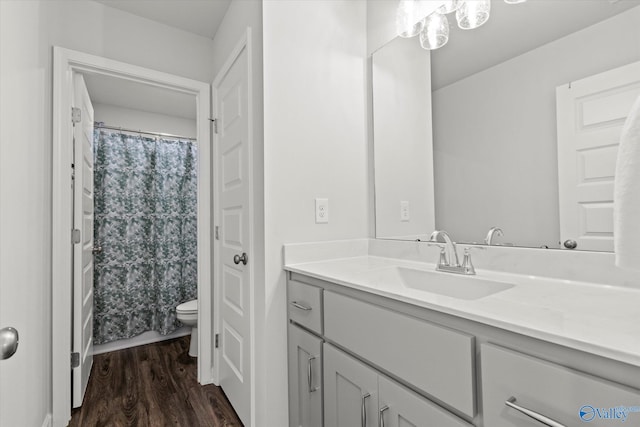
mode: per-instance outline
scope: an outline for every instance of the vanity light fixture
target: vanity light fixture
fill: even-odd
[[[396,18],[397,34],[402,37],[409,38],[419,34],[421,46],[425,49],[430,50],[438,49],[446,44],[449,38],[449,23],[446,15],[455,12],[457,23],[460,29],[468,30],[478,28],[489,20],[491,6],[491,0],[447,0],[432,13],[433,8],[427,7],[432,0],[400,0],[398,5]],[[523,3],[528,0],[503,0],[509,4]]]

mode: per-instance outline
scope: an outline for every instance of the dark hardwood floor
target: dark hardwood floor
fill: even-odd
[[[184,337],[94,356],[94,365],[82,407],[72,411],[71,427],[103,427],[121,426],[156,427],[165,426],[201,427],[243,426],[220,388],[213,385],[200,386],[197,381],[196,359],[188,356],[190,335]]]

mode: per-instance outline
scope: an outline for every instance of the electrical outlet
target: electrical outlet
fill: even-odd
[[[410,219],[409,201],[401,201],[400,204],[400,220],[404,222],[408,222]]]
[[[324,198],[315,198],[315,222],[319,224],[322,223],[329,223],[329,208],[328,199]]]

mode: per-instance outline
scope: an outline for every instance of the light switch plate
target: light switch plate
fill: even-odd
[[[400,204],[400,220],[404,222],[406,222],[410,221],[409,201],[401,201]]]
[[[315,198],[315,222],[319,224],[322,223],[329,223],[329,210],[328,199],[324,198]]]

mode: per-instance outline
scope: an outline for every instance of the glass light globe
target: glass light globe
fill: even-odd
[[[399,36],[407,38],[417,36],[423,28],[424,23],[423,22],[424,15],[420,17],[420,12],[422,8],[418,0],[400,0],[397,10],[396,21],[396,29]]]
[[[449,36],[449,24],[445,15],[438,13],[433,13],[424,19],[424,27],[420,33],[420,41],[421,45],[424,49],[431,50],[437,49],[443,46],[448,42]]]
[[[456,17],[458,25],[461,29],[474,29],[484,24],[489,19],[491,4],[491,0],[464,0],[459,8],[456,12]]]

